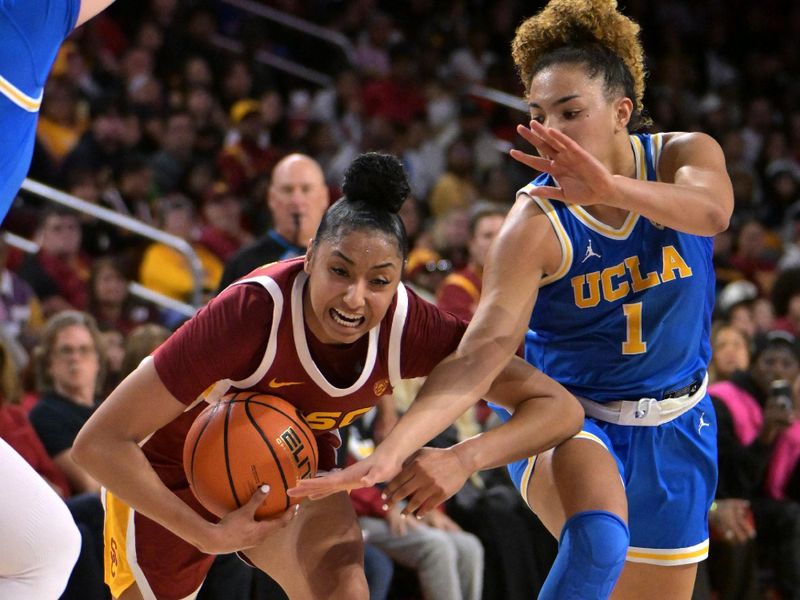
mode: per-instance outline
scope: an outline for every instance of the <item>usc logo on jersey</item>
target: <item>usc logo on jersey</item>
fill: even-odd
[[[385,394],[389,387],[389,383],[388,379],[381,379],[375,383],[373,389],[375,396],[379,397]]]
[[[310,428],[314,430],[329,430],[346,426],[352,423],[355,419],[369,411],[374,407],[371,406],[351,411],[318,411],[302,415]]]

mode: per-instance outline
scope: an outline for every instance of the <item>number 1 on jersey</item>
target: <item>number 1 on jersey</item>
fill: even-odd
[[[626,321],[626,339],[622,344],[622,353],[628,355],[645,353],[647,350],[647,344],[642,338],[642,302],[637,303],[623,304],[623,310]]]

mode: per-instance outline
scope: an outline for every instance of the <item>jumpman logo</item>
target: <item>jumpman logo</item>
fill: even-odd
[[[710,423],[705,421],[704,416],[705,412],[701,413],[698,425],[698,433],[700,433],[703,427],[710,427]]]
[[[593,251],[591,238],[588,242],[588,244],[585,256],[581,262],[582,263],[592,257],[601,258],[601,255]]]

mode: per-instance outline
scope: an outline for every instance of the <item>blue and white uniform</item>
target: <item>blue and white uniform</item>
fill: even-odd
[[[542,198],[533,198],[550,221],[562,247],[562,261],[557,271],[543,278],[525,342],[526,359],[579,397],[588,415],[581,436],[605,445],[616,460],[628,494],[630,539],[627,560],[662,565],[688,564],[705,559],[708,551],[707,515],[716,487],[716,419],[705,389],[707,365],[710,357],[709,335],[715,288],[712,261],[712,239],[673,231],[632,212],[618,230],[598,221],[580,206]],[[663,141],[661,135],[638,134],[630,136],[639,179],[656,180],[658,160]],[[534,465],[535,457],[508,466],[524,497]],[[546,173],[518,192],[527,193],[536,186],[557,184]],[[499,409],[500,416],[508,419],[508,412]]]
[[[3,135],[4,149],[0,156],[0,223],[4,218],[28,171],[34,147],[36,128],[45,82],[62,43],[75,26],[80,9],[80,0],[0,0],[0,131]]]

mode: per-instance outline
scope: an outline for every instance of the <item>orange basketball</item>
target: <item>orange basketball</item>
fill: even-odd
[[[300,479],[312,477],[317,473],[318,451],[314,436],[298,409],[281,398],[254,392],[238,392],[226,396],[218,403],[211,405],[199,414],[189,431],[185,440],[183,454],[184,469],[192,491],[197,498],[209,511],[221,517],[246,503],[260,485],[269,484],[270,492],[256,513],[257,518],[264,518],[281,513],[300,500],[286,496],[286,490],[295,486]]]

